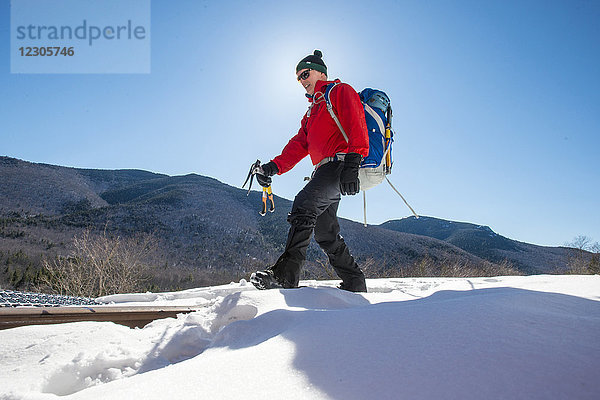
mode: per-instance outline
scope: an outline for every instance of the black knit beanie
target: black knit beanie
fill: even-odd
[[[307,56],[301,60],[298,64],[296,68],[296,73],[303,69],[310,69],[314,70],[319,71],[327,75],[327,68],[322,58],[322,52],[319,50],[315,50],[313,54]]]

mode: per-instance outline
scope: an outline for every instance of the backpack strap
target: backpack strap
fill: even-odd
[[[338,85],[336,81],[327,86],[323,96],[326,102],[326,106],[328,111],[332,118],[335,122],[340,130],[346,142],[349,142],[349,139],[342,126],[338,118],[333,110],[333,107],[329,96],[332,89]]]
[[[332,118],[336,123],[347,143],[350,141],[333,109],[333,107],[330,98],[330,93],[334,87],[335,87],[339,84],[337,82],[333,82],[327,86],[323,95],[326,102],[326,107]],[[374,119],[378,126],[380,130],[380,132],[385,133],[385,125],[381,117],[375,111],[371,106],[364,102],[363,101],[364,110]]]

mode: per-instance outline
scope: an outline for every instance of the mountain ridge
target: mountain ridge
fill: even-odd
[[[34,258],[68,253],[70,240],[85,229],[92,229],[97,232],[108,231],[114,235],[152,234],[158,237],[164,258],[161,264],[189,269],[227,269],[242,277],[254,269],[266,267],[274,262],[284,247],[288,229],[286,218],[291,205],[290,200],[275,196],[276,210],[262,218],[258,213],[262,192],[244,190],[198,174],[171,176],[140,170],[94,170],[34,163],[0,156],[0,174],[3,184],[0,190],[0,250],[7,254],[15,249],[23,249]],[[340,219],[343,235],[359,262],[374,275],[403,270],[427,258],[434,269],[443,264],[459,264],[483,268],[490,263],[502,264],[507,260],[523,273],[551,272],[566,266],[566,253],[559,248],[518,247],[515,241],[504,238],[507,248],[495,248],[488,254],[477,250],[464,229],[441,238],[413,227],[411,232],[398,231],[398,222],[390,221],[383,224],[364,227],[358,222]],[[313,241],[307,253],[309,271],[324,271],[319,265],[327,264],[326,257]],[[517,251],[526,253],[517,258]],[[489,228],[484,233],[494,232]]]
[[[378,226],[398,232],[409,233],[431,237],[450,243],[472,254],[492,262],[501,262],[506,259],[517,265],[522,271],[531,273],[542,272],[552,272],[552,269],[536,267],[530,259],[530,253],[537,253],[539,258],[546,263],[552,263],[554,256],[563,257],[569,250],[564,247],[556,247],[535,245],[507,238],[494,232],[489,226],[470,223],[445,220],[433,217],[421,216],[420,218],[410,217],[398,220],[386,221]]]

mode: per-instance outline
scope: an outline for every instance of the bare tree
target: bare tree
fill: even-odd
[[[99,235],[95,235],[88,229],[79,236],[75,236],[73,242],[74,252],[67,257],[58,257],[51,261],[47,260],[43,261],[42,285],[58,293],[76,296],[94,297],[117,293],[133,292],[142,289],[148,278],[149,262],[157,248],[157,243],[153,235],[141,234],[130,237],[109,236],[106,231]]]
[[[568,272],[572,274],[600,274],[600,245],[598,242],[594,242],[590,237],[583,235],[579,235],[571,242],[565,244],[566,247],[572,248],[568,260]]]

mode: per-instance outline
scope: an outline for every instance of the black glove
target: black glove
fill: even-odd
[[[360,185],[358,177],[359,166],[363,157],[357,153],[347,153],[344,159],[344,164],[343,169],[340,176],[340,190],[343,195],[354,195],[358,193],[360,189]]]
[[[272,181],[271,177],[279,172],[277,165],[272,161],[271,161],[261,166],[260,170],[256,174],[256,178],[259,184],[263,187],[267,187],[271,185]]]

